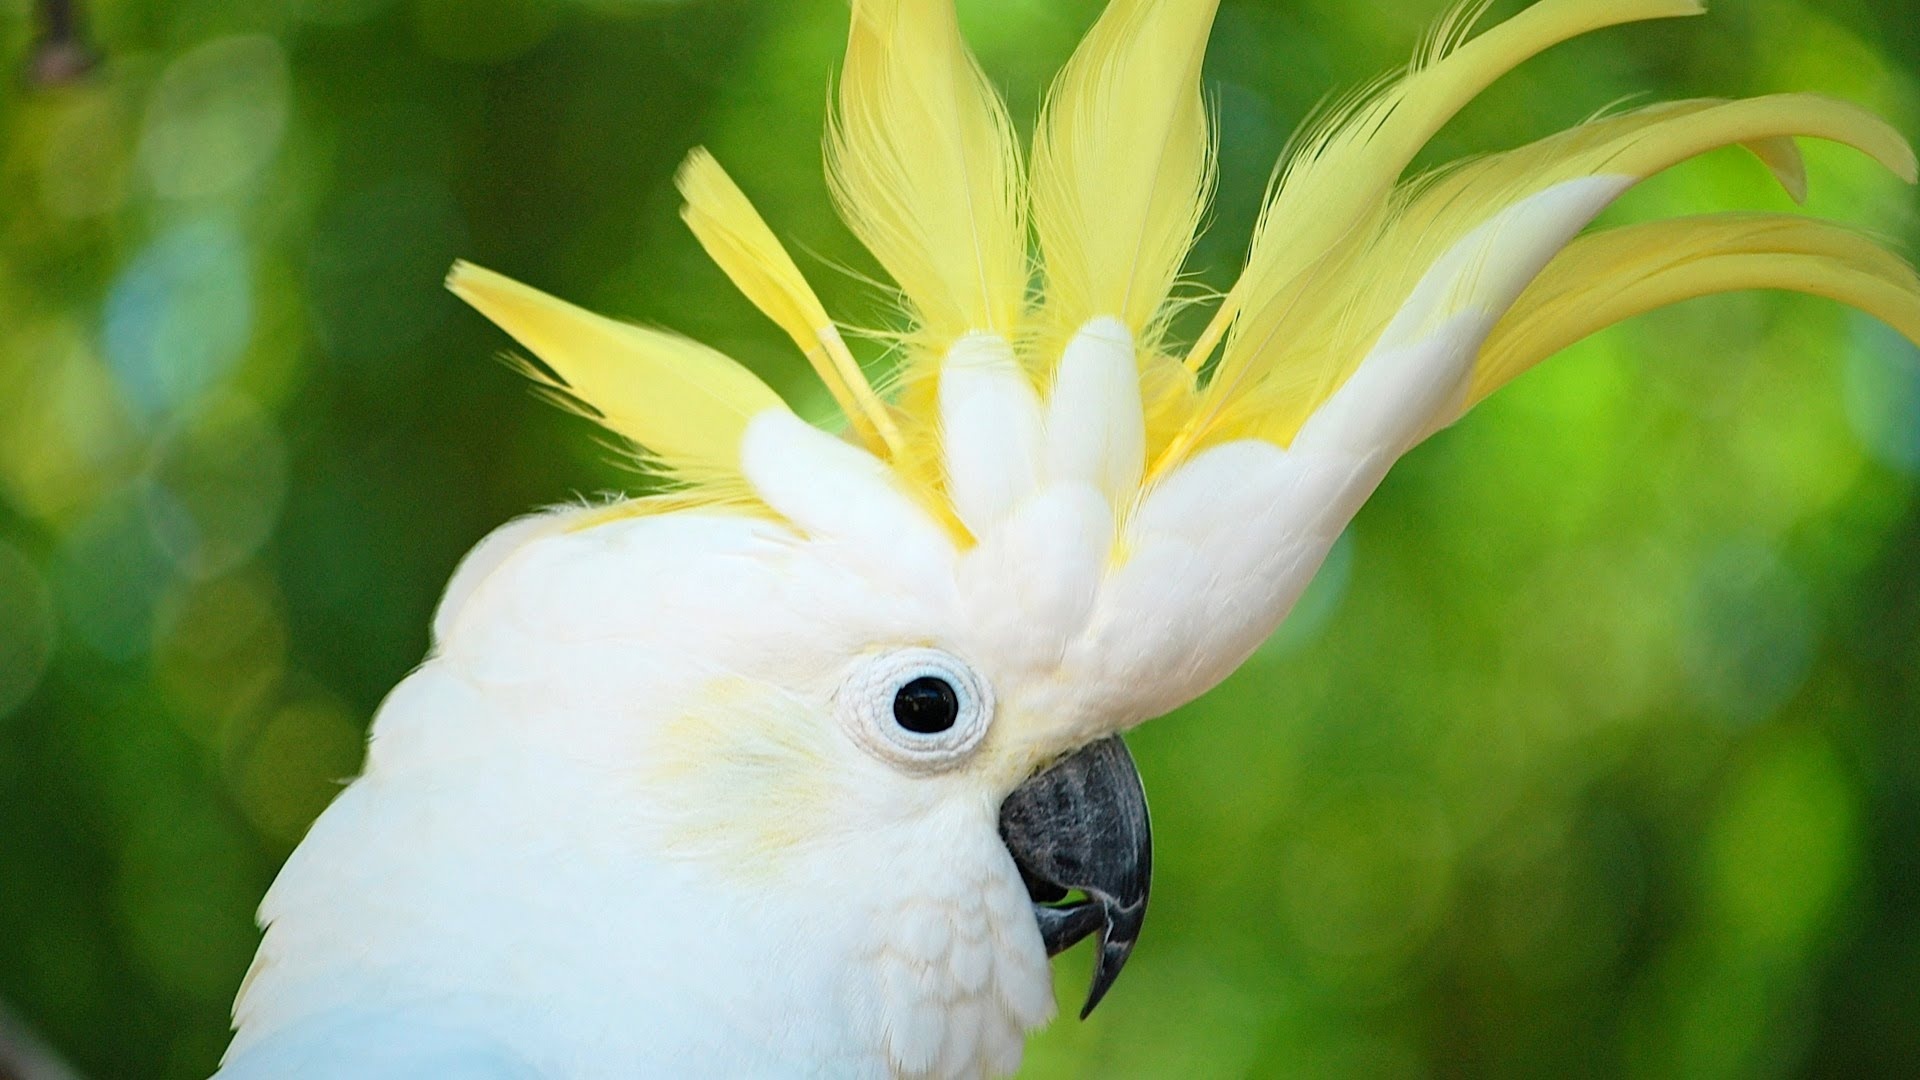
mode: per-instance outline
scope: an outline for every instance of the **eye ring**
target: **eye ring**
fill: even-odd
[[[850,733],[863,749],[884,761],[914,773],[939,772],[962,761],[982,740],[992,719],[994,703],[990,687],[968,664],[944,650],[911,646],[861,658],[849,671],[839,691],[839,710]]]

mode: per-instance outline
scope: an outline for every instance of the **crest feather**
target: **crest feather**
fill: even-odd
[[[829,122],[827,155],[830,186],[844,219],[904,291],[925,342],[934,353],[970,331],[990,331],[1010,338],[1018,326],[1028,280],[1023,190],[1018,151],[1004,106],[962,40],[951,0],[855,0],[837,110]]]
[[[1544,0],[1461,44],[1473,17],[1484,9],[1485,2],[1465,2],[1441,20],[1423,62],[1403,76],[1336,108],[1294,140],[1256,227],[1245,271],[1221,310],[1228,319],[1245,312],[1234,326],[1234,338],[1242,344],[1222,367],[1228,371],[1250,351],[1265,347],[1275,323],[1290,308],[1290,289],[1310,272],[1324,268],[1328,253],[1369,232],[1365,224],[1385,209],[1385,200],[1418,151],[1457,112],[1500,77],[1552,46],[1598,29],[1637,21],[1702,14],[1700,0]],[[1189,365],[1198,367],[1225,325],[1205,334]]]
[[[740,487],[740,444],[749,420],[763,412],[789,410],[776,393],[750,371],[718,351],[678,335],[607,319],[474,264],[457,262],[446,279],[448,288],[539,358],[558,379],[530,370],[538,382],[584,405],[593,419],[645,450],[669,476],[691,483],[728,488]]]
[[[1505,208],[1557,184],[1584,176],[1615,174],[1640,180],[1713,149],[1739,144],[1750,146],[1793,194],[1804,181],[1794,136],[1822,137],[1856,147],[1901,176],[1912,176],[1913,158],[1904,141],[1881,120],[1857,106],[1807,93],[1732,101],[1675,102],[1599,119],[1517,149],[1476,160],[1403,185],[1391,198],[1368,243],[1340,256],[1342,272],[1300,285],[1298,304],[1276,324],[1276,343],[1219,404],[1221,428],[1285,442],[1352,372],[1427,268],[1455,242]]]
[[[689,154],[676,177],[676,186],[686,201],[681,216],[711,258],[750,301],[787,334],[808,359],[865,446],[880,457],[891,457],[899,448],[900,437],[882,401],[857,365],[838,329],[783,246],[741,190],[708,151],[698,147]]]
[[[926,550],[984,542],[1047,485],[1095,489],[1123,518],[1185,464],[1231,440],[1262,440],[1312,458],[1319,433],[1355,469],[1334,497],[1349,515],[1398,452],[1547,355],[1610,323],[1688,297],[1737,288],[1787,288],[1831,297],[1870,312],[1920,342],[1920,278],[1894,254],[1842,228],[1764,214],[1693,218],[1574,237],[1617,196],[1645,177],[1720,146],[1745,145],[1797,200],[1806,192],[1799,136],[1849,143],[1911,182],[1916,159],[1898,133],[1861,108],[1809,94],[1671,103],[1605,116],[1518,148],[1403,179],[1413,159],[1443,124],[1501,75],[1557,43],[1610,25],[1701,13],[1700,0],[1541,0],[1502,24],[1472,32],[1489,0],[1461,0],[1423,42],[1411,67],[1332,107],[1291,144],[1255,228],[1245,269],[1185,358],[1163,338],[1169,294],[1201,220],[1212,179],[1212,138],[1199,75],[1217,0],[1112,0],[1050,91],[1025,174],[1004,107],[961,40],[951,0],[852,0],[852,27],[826,147],[829,185],[843,217],[900,286],[912,324],[898,335],[900,364],[876,391],[853,362],[835,325],[764,221],[710,155],[695,150],[679,176],[688,224],[732,280],[807,353],[871,454],[805,429],[765,385],[722,355],[676,336],[605,320],[479,269],[457,265],[449,284],[553,367],[547,383],[659,457],[696,505],[733,498],[816,530],[840,519],[829,507],[875,493],[912,508],[945,536]],[[1043,297],[1029,299],[1028,196],[1045,276]],[[847,488],[804,492],[806,469],[842,462]],[[898,527],[849,508],[854,531],[880,545]],[[1320,536],[1285,557],[1317,558]]]
[[[1011,345],[996,335],[976,334],[957,341],[941,363],[938,387],[939,430],[946,494],[959,520],[976,540],[997,526],[1040,485],[1043,409],[1040,398],[1018,362]]]
[[[1201,221],[1213,179],[1212,139],[1200,84],[1200,72],[1217,0],[1112,0],[1053,85],[1035,141],[1032,177],[1035,224],[1046,272],[1046,311],[1060,330],[1068,334],[1095,316],[1116,315],[1135,336],[1146,333],[1160,312]]]
[[[1875,316],[1914,342],[1920,342],[1920,280],[1913,268],[1861,233],[1835,224],[1780,214],[1726,213],[1617,227],[1579,238],[1554,259],[1495,328],[1481,352],[1468,397],[1469,408],[1541,360],[1603,328],[1657,308],[1704,295],[1750,289],[1777,289],[1823,296]]]
[[[1417,64],[1402,77],[1386,81],[1336,107],[1292,142],[1256,226],[1245,269],[1188,356],[1188,368],[1198,371],[1224,336],[1230,340],[1201,406],[1161,460],[1165,466],[1202,444],[1249,373],[1267,367],[1282,326],[1302,305],[1302,293],[1318,280],[1346,278],[1357,270],[1348,264],[1378,231],[1397,182],[1420,149],[1458,111],[1501,76],[1550,47],[1593,30],[1638,21],[1704,13],[1700,0],[1545,0],[1464,42],[1472,21],[1486,6],[1483,0],[1466,0],[1441,20]]]

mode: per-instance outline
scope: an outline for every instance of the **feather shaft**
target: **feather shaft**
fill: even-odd
[[[681,215],[711,258],[747,298],[790,337],[807,358],[867,448],[885,459],[897,455],[901,439],[887,408],[859,368],[838,329],[783,246],[747,198],[710,153],[700,147],[691,152],[676,177],[676,185],[685,200]]]

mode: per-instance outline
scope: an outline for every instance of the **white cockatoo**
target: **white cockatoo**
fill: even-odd
[[[1396,458],[1522,371],[1588,333],[1653,307],[1718,290],[1786,287],[1861,307],[1920,341],[1920,282],[1903,262],[1855,232],[1792,215],[1732,213],[1583,232],[1598,212],[1641,179],[1712,148],[1744,144],[1797,196],[1805,182],[1794,136],[1847,142],[1911,181],[1916,163],[1904,140],[1861,108],[1811,95],[1675,102],[1613,113],[1528,145],[1405,180],[1411,159],[1444,122],[1502,73],[1553,44],[1599,27],[1699,12],[1697,0],[1546,0],[1475,35],[1476,3],[1456,11],[1404,73],[1334,107],[1295,141],[1270,190],[1241,276],[1194,343],[1171,340],[1169,300],[1210,191],[1213,146],[1199,76],[1214,0],[1114,0],[1054,84],[1025,162],[1002,104],[962,42],[950,0],[857,0],[826,147],[832,191],[845,219],[899,286],[905,312],[894,375],[875,390],[789,256],[713,158],[696,150],[679,176],[686,220],[725,273],[806,353],[846,416],[841,436],[807,423],[735,361],[684,338],[599,317],[478,267],[456,265],[449,286],[541,360],[534,377],[643,451],[668,493],[534,514],[494,531],[457,568],[434,622],[432,653],[379,708],[363,772],[315,823],[263,902],[264,941],[241,989],[222,1077],[974,1076],[1015,1070],[1025,1036],[1053,1016],[1048,953],[1097,938],[1091,1008],[1115,978],[1143,924],[1150,856],[1144,796],[1118,733],[1198,696],[1231,672],[1285,617],[1336,538]]]

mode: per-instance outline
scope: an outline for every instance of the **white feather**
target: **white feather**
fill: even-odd
[[[1293,453],[1260,440],[1225,443],[1205,451],[1167,477],[1144,501],[1126,529],[1127,558],[1103,584],[1085,635],[1072,646],[1063,666],[1074,685],[1107,687],[1110,698],[1094,716],[1120,716],[1125,726],[1168,711],[1225,677],[1275,627],[1303,590],[1346,520],[1329,509],[1369,470],[1370,459]]]
[[[1353,452],[1384,448],[1397,456],[1461,410],[1474,364],[1488,333],[1531,281],[1605,207],[1635,183],[1634,176],[1598,175],[1561,182],[1507,206],[1452,245],[1424,274],[1353,375],[1304,425],[1293,446]]]
[[[494,529],[461,559],[448,584],[435,614],[432,627],[433,638],[437,642],[447,637],[474,591],[509,557],[523,545],[564,525],[566,518],[579,508],[567,507],[522,516]]]
[[[1230,673],[1285,617],[1341,532],[1401,453],[1458,411],[1479,348],[1488,331],[1548,260],[1632,181],[1626,177],[1601,175],[1555,185],[1503,209],[1444,253],[1424,275],[1359,368],[1306,423],[1288,450],[1260,441],[1228,442],[1203,452],[1167,476],[1146,497],[1128,526],[1125,562],[1102,587],[1085,637],[1070,649],[1066,665],[1076,682],[1115,685],[1109,710],[1126,712],[1127,724],[1158,715],[1202,693]]]
[[[1102,317],[1090,321],[1071,338],[1057,367],[1046,418],[1046,463],[1049,482],[1087,484],[1102,492],[1117,512],[1126,509],[1137,491],[1144,467],[1145,429],[1137,365],[1131,336],[1118,318]]]
[[[911,589],[931,582],[950,581],[955,549],[942,528],[900,488],[891,469],[867,452],[839,440],[789,415],[768,412],[749,424],[742,445],[742,471],[766,503],[805,533],[844,542],[887,569],[896,581]]]
[[[421,1080],[543,1080],[543,1075],[492,1035],[484,1022],[460,1022],[436,1015],[431,1009],[396,1010],[348,1006],[302,1019],[234,1056],[219,1070],[216,1080]]]
[[[897,587],[877,558],[864,576],[815,558],[843,541],[802,539],[747,515],[643,515],[517,544],[467,595],[462,613],[436,656],[396,687],[375,720],[369,767],[317,821],[261,907],[268,934],[237,1009],[227,1077],[819,1075],[883,1078],[922,1065],[929,1076],[976,1076],[1051,1016],[1048,967],[1020,882],[980,787],[1005,782],[969,776],[910,778],[892,772],[844,736],[833,703],[836,674],[853,641],[896,640]],[[896,937],[900,913],[926,909],[917,929]],[[822,528],[859,529],[822,508]],[[982,1026],[962,1036],[951,1025],[975,1018]],[[983,946],[993,975],[977,978]]]
[[[1100,588],[1114,540],[1114,516],[1105,497],[1089,485],[1052,485],[1030,498],[964,556],[958,569],[961,638],[968,654],[1003,671],[1044,672],[1056,666],[1071,641],[1081,634]]]
[[[994,334],[974,333],[957,340],[943,359],[938,383],[940,429],[949,497],[957,515],[975,537],[985,536],[1039,485],[1043,417],[1038,396],[1005,339]]]

